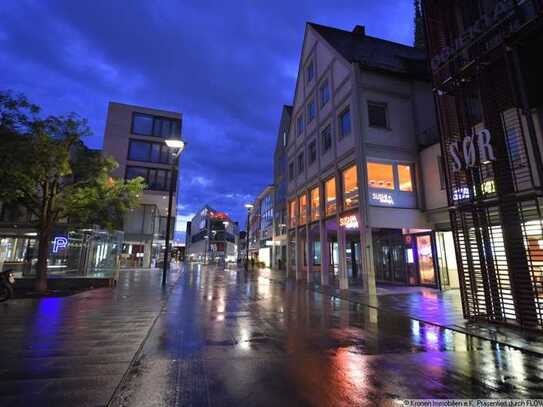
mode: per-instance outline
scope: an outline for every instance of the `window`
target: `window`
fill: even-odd
[[[127,166],[126,171],[126,180],[132,179],[138,177],[142,177],[147,185],[147,189],[152,190],[157,190],[164,191],[169,190],[171,176],[170,171],[166,170],[154,169],[150,168],[140,167]]]
[[[149,136],[153,134],[153,116],[146,115],[137,113],[133,114],[132,131],[133,134],[144,135],[149,135]]]
[[[412,178],[411,169],[411,165],[399,164],[398,168],[399,190],[406,192],[413,192]]]
[[[166,145],[136,140],[130,140],[128,159],[135,161],[142,161],[167,164],[171,164],[174,162],[174,158]]]
[[[326,216],[329,216],[336,213],[336,187],[335,178],[332,178],[325,182],[325,212]]]
[[[332,145],[332,141],[331,126],[329,125],[323,129],[321,133],[322,143],[322,154],[324,154],[331,149]]]
[[[307,107],[308,122],[310,122],[315,118],[316,114],[316,106],[315,101],[313,98],[309,103]]]
[[[315,187],[317,188],[312,189],[310,193],[311,204],[310,211],[311,217],[311,221],[314,221],[319,220],[320,216],[320,200],[319,187]]]
[[[342,138],[347,136],[350,135],[351,131],[351,126],[350,109],[347,109],[341,113],[339,117],[339,137]]]
[[[313,61],[311,61],[307,67],[306,70],[306,83],[308,83],[312,81],[315,75],[315,70]]]
[[[328,80],[326,80],[321,86],[319,89],[320,105],[322,107],[326,105],[330,99],[330,89]]]
[[[299,225],[303,225],[306,223],[307,219],[307,198],[306,194],[304,194],[299,197]]]
[[[301,114],[298,116],[297,123],[297,132],[298,136],[302,134],[304,130],[304,123],[303,114]]]
[[[354,165],[344,170],[342,174],[343,188],[344,209],[349,209],[357,205],[359,200],[358,190],[357,171],[356,166]]]
[[[295,198],[294,200],[290,201],[289,206],[289,225],[291,228],[296,226],[297,208],[297,202]]]
[[[283,133],[283,146],[286,146],[287,144],[287,133],[285,130]]]
[[[308,146],[308,166],[312,165],[316,160],[317,159],[317,155],[316,140],[313,140]]]
[[[298,175],[302,174],[304,170],[304,156],[303,152],[299,154],[297,158],[298,162]]]
[[[387,105],[384,103],[368,102],[368,108],[369,126],[381,128],[388,128],[387,113]]]
[[[370,188],[385,189],[394,190],[394,184],[393,165],[391,164],[368,162],[367,165],[368,185]]]
[[[179,120],[159,117],[138,113],[134,113],[132,123],[132,134],[158,137],[166,139],[169,138],[180,138],[180,125]]]
[[[294,178],[294,162],[290,162],[292,163],[289,163],[289,169],[288,173],[289,175],[289,179],[291,182]]]

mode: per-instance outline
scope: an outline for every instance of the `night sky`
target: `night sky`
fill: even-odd
[[[2,0],[0,8],[0,88],[24,93],[34,102],[44,107],[45,114],[60,114],[73,111],[88,119],[94,135],[85,141],[90,147],[101,148],[108,100],[183,112],[183,136],[189,144],[181,159],[182,190],[177,204],[183,220],[188,219],[205,204],[227,212],[242,225],[246,224],[243,203],[251,201],[272,179],[272,159],[282,105],[292,103],[305,22],[310,21],[349,30],[357,24],[365,25],[367,34],[406,44],[413,44],[413,0],[295,1],[246,1],[84,0],[46,1]]]

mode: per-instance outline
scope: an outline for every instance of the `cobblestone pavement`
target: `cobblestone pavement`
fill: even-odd
[[[543,362],[538,356],[412,319],[398,313],[382,311],[313,291],[292,282],[273,282],[262,273],[209,267],[196,267],[183,273],[144,344],[114,395],[111,404],[126,406],[264,406],[309,405],[321,406],[374,405],[390,399],[407,398],[543,398]]]

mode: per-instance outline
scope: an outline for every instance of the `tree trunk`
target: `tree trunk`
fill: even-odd
[[[47,261],[48,257],[51,238],[52,233],[48,230],[41,230],[39,236],[39,240],[38,255],[36,271],[35,290],[38,292],[43,293],[47,291]]]

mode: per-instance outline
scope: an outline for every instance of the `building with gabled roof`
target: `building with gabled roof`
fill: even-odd
[[[306,23],[286,146],[287,168],[288,235],[287,270],[290,276],[324,285],[335,285],[342,289],[359,285],[368,293],[375,293],[376,282],[441,287],[437,261],[434,229],[436,220],[428,217],[423,185],[424,171],[419,152],[439,142],[431,84],[424,50],[370,36],[363,26],[355,26],[352,32],[313,23]],[[425,156],[424,166],[439,159],[435,150]],[[447,212],[444,208],[443,222],[447,222]]]

